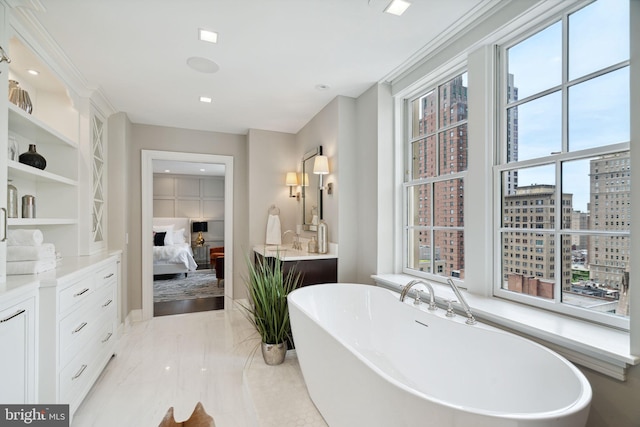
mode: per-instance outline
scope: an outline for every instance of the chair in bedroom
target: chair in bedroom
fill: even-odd
[[[224,255],[220,256],[215,259],[215,270],[217,281],[217,286],[220,286],[221,281],[224,280]]]
[[[221,281],[224,280],[224,247],[214,247],[210,249],[210,260],[211,266],[213,266],[215,270],[216,274],[217,281],[217,285],[220,286]]]
[[[224,256],[224,247],[212,247],[214,248],[210,248],[209,253],[210,251],[210,265],[215,266],[216,259],[221,256]]]

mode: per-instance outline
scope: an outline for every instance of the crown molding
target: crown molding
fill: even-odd
[[[402,76],[412,72],[431,57],[435,55],[480,24],[480,23],[506,5],[508,2],[497,0],[484,0],[468,12],[462,17],[412,55],[406,60],[382,78],[378,83],[391,83]]]

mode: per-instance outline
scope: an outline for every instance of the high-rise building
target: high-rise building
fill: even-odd
[[[420,135],[426,135],[418,144],[414,153],[414,170],[418,177],[427,177],[440,176],[467,170],[467,126],[465,121],[467,116],[467,88],[461,74],[420,99],[418,123]],[[435,183],[432,195],[430,185],[419,186],[419,205],[416,209],[419,223],[432,226],[459,227],[464,226],[464,188],[460,179],[452,179]],[[435,274],[458,277],[464,277],[464,234],[458,230],[434,230],[432,243],[430,231],[418,232],[419,249],[417,248],[420,264],[419,268],[423,270],[431,270]],[[431,260],[432,244],[435,259]],[[458,126],[454,124],[464,122]]]
[[[631,219],[630,173],[630,159],[629,152],[605,156],[590,161],[590,229],[606,231],[629,231]],[[630,242],[628,236],[602,236],[594,235],[589,238],[588,249],[588,263],[590,274],[590,279],[598,285],[613,289],[621,289],[625,274],[629,267]]]
[[[504,232],[502,236],[503,254],[502,264],[503,278],[506,282],[509,290],[550,299],[554,298],[554,286],[557,272],[556,265],[560,265],[562,290],[571,290],[571,238],[562,234],[561,241],[561,248],[556,248],[554,233],[544,233],[544,229],[553,229],[555,225],[555,185],[529,185],[515,188],[512,194],[503,195],[503,226],[523,230]],[[571,222],[572,203],[572,194],[562,194],[561,219],[564,225]]]

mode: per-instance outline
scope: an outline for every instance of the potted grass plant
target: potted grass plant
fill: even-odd
[[[301,274],[294,268],[289,269],[285,274],[279,256],[275,257],[258,257],[254,264],[247,257],[248,271],[248,277],[245,281],[248,289],[248,297],[249,301],[247,305],[242,305],[249,320],[255,327],[261,338],[261,350],[265,363],[269,365],[275,365],[283,363],[287,349],[287,341],[291,339],[291,330],[289,314],[287,303],[287,295],[301,284]]]

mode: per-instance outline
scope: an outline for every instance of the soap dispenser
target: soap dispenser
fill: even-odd
[[[317,253],[318,251],[318,243],[316,237],[317,236],[312,236],[308,243],[308,252],[311,253]]]

